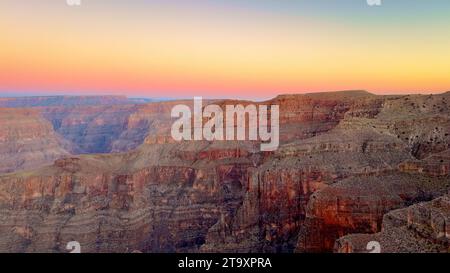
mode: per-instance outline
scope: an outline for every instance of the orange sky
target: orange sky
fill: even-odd
[[[51,94],[120,94],[149,97],[191,97],[195,96],[259,98],[270,97],[277,94],[334,90],[363,89],[378,93],[442,92],[450,90],[450,22],[442,14],[450,5],[437,1],[438,8],[419,11],[395,6],[369,7],[362,1],[349,1],[342,7],[305,1],[292,7],[281,4],[275,7],[274,1],[247,1],[247,6],[238,1],[231,1],[224,5],[221,1],[147,1],[129,1],[127,6],[121,1],[84,0],[82,7],[68,7],[63,0],[26,1],[17,0],[0,2],[0,92],[28,94],[40,93]]]

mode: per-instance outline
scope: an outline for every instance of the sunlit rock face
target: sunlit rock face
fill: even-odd
[[[369,252],[366,245],[370,242],[378,242],[382,253],[424,253],[435,252],[448,253],[449,249],[450,235],[449,220],[450,222],[450,198],[448,194],[428,202],[424,202],[402,209],[392,211],[386,214],[383,219],[381,232],[372,234],[353,234],[342,237],[336,241],[334,251],[342,253],[360,253]]]

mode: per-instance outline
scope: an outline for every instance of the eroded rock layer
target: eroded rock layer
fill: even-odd
[[[126,129],[126,125],[130,115],[137,111],[138,106],[130,105],[109,105],[107,106],[89,106],[67,107],[50,107],[41,109],[42,116],[51,122],[55,131],[73,144],[73,149],[72,153],[77,154],[104,153],[111,152],[114,141],[120,138],[122,134]]]
[[[361,91],[335,93],[280,96],[263,104],[280,104],[280,125],[281,145],[276,152],[261,152],[259,142],[231,141],[193,141],[175,142],[170,136],[170,110],[175,104],[192,102],[169,102],[111,107],[95,106],[88,109],[47,107],[43,112],[53,123],[53,127],[75,145],[74,152],[116,152],[102,155],[64,156],[49,166],[0,176],[0,252],[65,252],[66,243],[74,240],[80,242],[84,252],[192,252],[328,252],[351,248],[335,241],[344,236],[363,236],[367,238],[378,235],[349,235],[355,233],[383,234],[390,214],[395,215],[396,210],[434,199],[446,193],[450,184],[448,159],[450,118],[449,108],[445,107],[450,94],[430,96],[377,96]],[[436,223],[424,224],[418,215],[416,222],[408,227],[423,230],[428,226],[436,227]],[[221,105],[247,102],[225,100],[214,102]],[[446,209],[443,205],[432,208],[434,212]],[[361,248],[354,242],[353,249]]]
[[[27,109],[0,108],[0,173],[5,173],[34,168],[43,165],[52,163],[56,159],[69,154],[71,148],[70,144],[54,131],[51,124],[46,120],[40,116],[38,111]]]
[[[386,214],[383,219],[382,230],[380,233],[370,234],[353,234],[342,237],[335,243],[335,251],[343,253],[362,253],[371,251],[367,246],[370,242],[377,242],[379,245],[379,251],[383,253],[426,253],[435,252],[448,253],[450,250],[450,196],[446,195],[431,201],[417,204],[404,209],[395,210]]]
[[[153,252],[182,251],[195,251],[203,244],[208,229],[216,223],[222,214],[233,213],[242,201],[242,195],[248,183],[248,169],[251,165],[248,159],[226,151],[233,147],[212,147],[207,143],[193,145],[187,144],[146,145],[132,153],[116,155],[71,157],[57,160],[53,166],[42,168],[32,173],[21,173],[0,176],[0,211],[2,222],[0,229],[0,248],[2,252],[63,252],[67,242],[75,240],[80,242],[85,252],[125,252],[135,250]],[[198,151],[214,154],[219,150],[226,155],[213,162],[202,158]],[[251,154],[253,148],[251,144],[246,151]],[[189,159],[179,156],[189,154]]]

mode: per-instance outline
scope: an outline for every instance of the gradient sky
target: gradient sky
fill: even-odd
[[[196,95],[212,97],[266,98],[282,93],[296,93],[337,90],[362,89],[377,93],[430,93],[450,90],[450,0],[384,0],[381,7],[369,7],[365,0],[178,0],[82,0],[81,7],[69,7],[64,0],[0,0],[0,93],[9,95],[48,94],[121,94],[146,97],[192,97]]]

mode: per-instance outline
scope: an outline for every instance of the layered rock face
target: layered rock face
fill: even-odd
[[[147,136],[160,138],[165,137],[170,137],[170,130],[172,122],[171,113],[171,109],[178,104],[192,105],[192,101],[168,101],[134,105],[85,106],[81,107],[53,107],[41,109],[44,116],[51,121],[56,131],[73,143],[75,147],[73,154],[110,153],[125,152],[136,148],[143,143]]]
[[[348,253],[361,253],[368,252],[367,244],[370,242],[378,242],[380,247],[380,252],[389,253],[426,253],[435,252],[448,253],[450,249],[450,196],[446,195],[431,201],[417,204],[404,209],[395,210],[388,213],[383,217],[382,230],[380,233],[370,234],[354,234],[345,236],[336,241],[335,248],[335,252]]]
[[[360,176],[377,176],[387,171],[395,169],[397,164],[411,158],[408,154],[406,145],[394,138],[378,136],[372,129],[353,131],[351,134],[342,128],[336,128],[329,132],[314,138],[302,140],[282,147],[274,154],[267,157],[261,165],[256,169],[252,178],[252,183],[236,218],[217,225],[228,227],[228,231],[224,230],[213,230],[202,250],[209,251],[265,251],[269,252],[286,251],[293,251],[297,246],[297,237],[307,217],[307,206],[313,193],[324,191],[331,185],[347,177]],[[317,232],[318,236],[325,237],[330,234]],[[335,239],[330,238],[332,247]],[[328,249],[324,247],[320,251]]]
[[[12,108],[27,107],[36,109],[36,115],[41,116],[50,121],[55,131],[64,137],[64,139],[71,143],[71,153],[78,154],[107,153],[120,150],[113,147],[115,142],[122,143],[121,151],[127,151],[136,147],[141,144],[149,132],[149,128],[142,123],[137,124],[133,124],[134,117],[129,117],[133,114],[145,108],[147,103],[152,101],[148,99],[131,99],[124,96],[48,96],[44,97],[32,97],[0,98],[0,106]],[[130,140],[128,131],[131,127],[140,125],[138,131]],[[170,119],[170,112],[160,112],[161,116],[155,117],[147,116],[146,118],[152,121],[169,113]]]
[[[280,134],[285,133],[285,144],[272,155],[266,155],[262,164],[257,167],[252,177],[251,186],[246,194],[243,204],[234,218],[223,217],[209,232],[206,244],[202,247],[202,251],[245,252],[288,252],[296,249],[298,233],[306,217],[305,209],[312,194],[345,177],[362,173],[374,173],[393,168],[402,161],[411,158],[404,143],[392,136],[382,135],[370,126],[350,128],[349,125],[338,125],[346,119],[367,119],[377,114],[381,105],[377,98],[363,92],[346,92],[332,95],[280,96],[272,102],[280,104]],[[297,134],[288,134],[289,130]]]
[[[171,126],[172,125],[171,110],[175,105],[182,104],[192,107],[192,101],[174,101],[170,102],[165,102],[151,103],[139,106],[133,113],[129,115],[118,138],[113,141],[111,145],[111,152],[122,152],[131,150],[137,147],[143,143],[147,137],[155,139],[169,139]]]
[[[420,108],[412,106],[430,100],[434,103],[447,101],[448,94],[436,96],[421,96],[389,97],[384,100],[378,114],[369,119],[351,118],[347,115],[339,126],[350,133],[357,132],[358,128],[367,127],[371,128],[377,134],[371,134],[372,137],[395,138],[406,148],[402,151],[395,152],[398,157],[402,152],[405,157],[393,165],[382,163],[388,159],[392,159],[392,155],[387,155],[374,150],[370,151],[382,161],[377,164],[379,172],[369,173],[364,177],[358,176],[336,181],[333,186],[317,192],[307,207],[305,223],[301,229],[296,250],[300,252],[327,251],[332,251],[335,239],[350,233],[371,233],[380,231],[383,215],[393,209],[404,207],[419,201],[427,200],[443,194],[447,190],[449,180],[445,155],[445,151],[422,160],[427,155],[445,150],[449,142],[448,134],[443,132],[449,127],[438,127],[442,124],[447,124],[449,116],[449,108],[442,108],[437,111],[433,110],[426,110],[426,106]],[[441,146],[430,149],[422,149],[420,153],[417,147],[427,147],[429,134],[426,129],[431,127],[440,134],[441,139],[435,143]],[[380,175],[379,171],[383,169],[396,176],[396,178]],[[390,180],[398,187],[396,191],[388,185]],[[362,151],[366,150],[368,146],[364,143]],[[384,149],[393,149],[387,145]],[[386,142],[393,144],[394,140]]]
[[[67,107],[50,107],[41,109],[42,115],[52,123],[55,131],[73,144],[72,154],[106,153],[111,152],[113,148],[113,142],[120,138],[122,134],[126,129],[129,116],[138,110],[138,106],[132,105],[109,105],[107,106],[89,106]]]
[[[207,230],[215,224],[222,215],[233,214],[241,202],[243,193],[248,185],[248,170],[252,165],[248,157],[225,151],[233,150],[236,145],[228,146],[216,146],[206,143],[182,143],[180,144],[145,145],[133,152],[113,155],[75,157],[57,160],[53,166],[43,168],[32,173],[21,173],[0,177],[0,211],[3,222],[0,226],[0,251],[5,252],[65,252],[67,242],[75,240],[80,241],[83,252],[130,252],[135,250],[150,252],[195,251],[204,243]],[[253,154],[254,145],[250,144],[241,149]],[[221,155],[215,161],[207,160],[221,150]]]
[[[170,136],[170,110],[176,104],[192,105],[192,101],[155,103],[112,107],[97,106],[82,110],[79,106],[70,110],[55,107],[40,109],[59,131],[77,145],[78,152],[116,152],[112,154],[69,156],[58,160],[52,165],[35,170],[0,176],[0,252],[65,252],[66,242],[79,241],[84,252],[130,252],[136,250],[147,252],[326,252],[359,249],[359,245],[335,243],[344,236],[362,236],[367,239],[375,235],[349,235],[355,233],[384,233],[386,218],[394,210],[437,198],[449,190],[448,135],[449,109],[444,107],[449,94],[430,96],[396,96],[382,97],[359,91],[351,92],[299,95],[283,95],[262,104],[279,104],[281,145],[276,152],[260,152],[258,142],[232,141],[193,141],[175,142]],[[421,230],[428,225],[437,226],[436,222],[421,224],[424,220],[417,220],[415,225]],[[250,102],[228,101],[215,101],[220,105]],[[433,211],[445,210],[443,205],[434,207]]]
[[[400,170],[405,172],[416,173],[423,173],[427,174],[431,176],[450,176],[450,149],[445,151],[432,155],[422,160],[415,160],[407,161],[403,163],[399,166]]]
[[[69,154],[70,144],[66,141],[54,131],[51,124],[40,116],[38,111],[27,109],[20,109],[0,108],[0,173],[5,173],[34,168],[46,164],[51,164],[54,160]]]
[[[316,94],[296,95],[281,95],[273,99],[263,103],[269,105],[274,104],[280,106],[280,140],[286,144],[294,140],[310,138],[330,130],[337,126],[340,121],[344,119],[345,115],[360,116],[372,116],[378,113],[381,102],[377,97],[369,93],[362,91],[351,91],[347,92],[343,92]]]
[[[297,250],[303,252],[312,252],[329,251],[333,249],[336,239],[349,233],[374,233],[380,231],[383,216],[391,210],[404,207],[417,202],[428,200],[446,193],[450,185],[449,177],[433,178],[411,174],[391,173],[370,177],[353,177],[339,182],[313,195],[307,207],[307,218],[299,236]]]
[[[0,115],[3,138],[0,168],[0,172],[11,172],[38,167],[51,163],[62,155],[75,154],[107,153],[112,150],[113,142],[121,137],[126,128],[129,116],[136,111],[138,106],[129,105],[107,106],[73,106],[21,108],[0,108]],[[146,135],[147,129],[141,134]]]
[[[45,124],[48,134],[58,136],[58,140],[66,151],[62,154],[88,154],[118,152],[123,152],[131,150],[142,144],[147,136],[159,138],[169,138],[171,122],[170,111],[175,104],[182,103],[193,104],[187,101],[151,103],[135,105],[121,98],[109,97],[82,97],[76,100],[71,97],[54,97],[55,103],[60,102],[67,105],[61,106],[39,107],[36,105],[51,104],[53,97],[37,97],[35,98],[18,98],[14,105],[24,102],[37,106],[26,110],[18,108],[1,108],[0,113],[4,119],[4,134],[8,134],[8,128],[19,128],[24,133],[32,134],[33,126],[39,127],[39,124]],[[22,143],[20,139],[9,138],[4,144],[6,149],[10,149],[9,153],[14,156],[7,157],[7,150],[1,158],[5,157],[3,170],[10,172],[37,167],[50,163],[59,156],[52,157],[41,155],[41,151],[48,150],[48,153],[54,153],[51,147],[44,145],[45,140],[53,143],[52,136],[47,139],[39,130],[37,135],[43,138],[43,145],[36,146],[37,142],[30,142]],[[16,155],[18,148],[22,151],[29,151],[26,164],[19,163],[24,157]],[[100,106],[75,105],[78,104],[100,103]],[[8,160],[12,161],[17,160],[16,164],[8,165]],[[41,157],[46,157],[46,160],[37,160]],[[117,105],[106,105],[109,103],[117,103]],[[17,111],[17,115],[11,114]],[[37,155],[32,155],[33,151]]]

